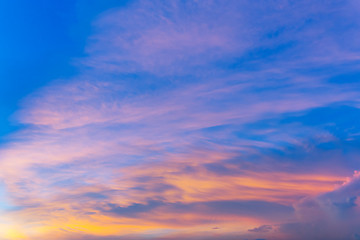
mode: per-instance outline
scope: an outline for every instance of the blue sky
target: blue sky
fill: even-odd
[[[360,5],[355,1],[187,1],[78,1],[1,3],[1,47],[0,132],[0,176],[4,202],[0,226],[2,239],[95,239],[295,239],[360,239],[359,183],[360,105],[359,67],[360,61]]]
[[[2,84],[0,101],[1,105],[1,135],[7,134],[12,129],[8,120],[11,114],[15,112],[22,98],[36,89],[44,85],[52,79],[67,75],[75,71],[74,69],[68,62],[70,58],[80,54],[84,44],[84,39],[77,41],[71,35],[71,23],[76,21],[76,17],[74,8],[74,4],[69,1],[64,1],[60,4],[50,4],[40,0],[38,4],[31,3],[27,1],[18,1],[14,2],[1,2],[1,27],[3,34],[1,41],[1,62],[2,66],[1,71]]]
[[[56,2],[41,1],[33,2],[19,0],[21,1],[9,1],[1,3],[1,19],[0,28],[4,34],[1,40],[1,56],[0,60],[2,65],[0,75],[3,81],[0,91],[1,121],[1,135],[5,135],[15,129],[9,119],[19,106],[21,99],[35,90],[56,79],[68,77],[78,72],[72,63],[72,59],[83,56],[86,41],[92,30],[91,27],[92,20],[96,18],[100,13],[114,7],[120,7],[126,5],[127,1],[70,1],[68,0]]]

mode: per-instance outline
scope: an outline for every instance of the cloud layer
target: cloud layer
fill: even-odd
[[[359,49],[356,43],[360,20],[356,3],[349,1],[308,2],[274,1],[267,2],[239,1],[135,1],[126,7],[105,12],[94,22],[94,33],[89,38],[85,57],[75,60],[81,74],[69,79],[57,80],[27,97],[14,118],[24,127],[9,137],[9,141],[1,146],[0,156],[1,178],[4,182],[11,207],[5,211],[0,227],[5,229],[3,239],[92,239],[240,239],[342,239],[359,239],[358,224],[359,173],[346,180],[359,165],[360,126],[355,119],[360,116],[358,79]]]

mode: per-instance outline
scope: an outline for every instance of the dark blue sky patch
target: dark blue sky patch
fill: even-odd
[[[341,84],[356,84],[355,88],[356,87],[360,87],[359,85],[360,79],[360,72],[348,72],[350,73],[346,73],[339,75],[331,77],[328,81],[330,82],[328,83]]]

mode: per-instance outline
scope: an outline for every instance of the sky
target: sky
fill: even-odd
[[[360,43],[360,4],[357,0],[303,1],[277,0],[266,1],[236,0],[104,1],[98,0],[31,1],[19,0],[0,2],[0,80],[0,240],[7,240],[101,240],[321,240],[360,239]]]

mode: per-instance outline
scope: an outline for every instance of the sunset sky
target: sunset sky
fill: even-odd
[[[57,1],[35,0],[0,1],[0,78],[0,240],[306,240],[360,240],[360,139],[360,2],[356,0],[307,0],[303,1],[281,0],[133,0],[65,0]]]

